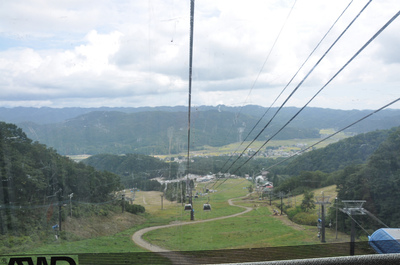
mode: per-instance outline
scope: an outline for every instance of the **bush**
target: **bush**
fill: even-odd
[[[126,203],[125,208],[126,211],[133,214],[144,213],[145,211],[145,207],[144,207],[140,205],[132,204],[133,205]]]
[[[293,220],[294,216],[301,212],[302,212],[302,210],[300,206],[296,206],[295,208],[290,208],[286,210],[286,213],[288,217],[292,222]]]
[[[317,224],[318,216],[315,214],[311,214],[304,212],[300,212],[293,216],[293,220],[292,221],[299,224],[306,225],[316,226]]]

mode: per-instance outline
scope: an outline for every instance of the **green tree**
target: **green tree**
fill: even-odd
[[[309,191],[305,191],[304,194],[303,200],[302,201],[301,206],[300,206],[303,211],[307,212],[313,209],[315,209],[314,194],[314,193]]]

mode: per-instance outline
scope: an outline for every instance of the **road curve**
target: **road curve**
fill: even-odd
[[[159,247],[155,245],[153,245],[144,240],[142,237],[145,233],[158,229],[166,228],[185,225],[200,223],[208,222],[225,219],[235,217],[246,213],[251,211],[252,209],[251,207],[247,207],[238,205],[236,205],[232,202],[232,198],[228,200],[229,205],[243,208],[246,210],[245,211],[231,215],[227,216],[218,217],[210,219],[195,221],[177,223],[159,226],[150,227],[142,229],[138,231],[133,234],[132,239],[135,243],[141,247],[151,251],[154,252],[170,252],[170,250]],[[237,199],[239,198],[234,198]]]

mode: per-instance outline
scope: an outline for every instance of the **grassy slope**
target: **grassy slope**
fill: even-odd
[[[217,221],[158,230],[145,234],[145,238],[157,245],[175,250],[196,250],[250,248],[312,244],[319,244],[316,227],[302,226],[291,223],[285,216],[273,216],[267,201],[236,199],[235,204],[253,207],[253,211],[241,216]],[[146,223],[137,226],[114,235],[72,242],[59,242],[29,251],[31,253],[109,253],[140,252],[144,251],[132,242],[131,237],[134,232],[145,227],[189,220],[189,213],[183,211],[182,205],[164,200],[162,211],[160,193],[150,192],[141,192],[136,195],[136,203],[145,205],[149,212]],[[238,197],[246,195],[249,182],[238,179],[236,180],[229,180],[219,187],[219,192],[210,195],[210,202],[213,208],[212,212],[203,212],[201,208],[203,203],[207,201],[209,197],[202,197],[195,201],[195,220],[212,218],[225,215],[229,215],[244,210],[239,208],[227,205],[226,200],[233,197]],[[339,233],[339,240],[335,240],[335,229],[327,229],[326,242],[349,242],[349,236]],[[325,188],[325,195],[335,191],[333,187]],[[296,202],[300,203],[302,197],[298,197]],[[321,191],[315,191],[316,195]]]
[[[157,230],[145,234],[144,238],[154,244],[168,249],[175,250],[186,251],[212,249],[241,248],[271,247],[310,244],[318,244],[319,240],[317,236],[317,228],[312,226],[303,226],[294,224],[288,220],[286,216],[272,216],[272,208],[268,205],[267,201],[249,200],[236,200],[235,203],[239,205],[254,207],[254,210],[242,216],[216,221]],[[326,237],[328,242],[348,242],[348,236],[341,233],[336,241],[335,237],[335,230],[327,229]],[[314,194],[319,194],[323,189],[325,195],[330,195],[334,197],[335,186],[325,188],[316,190]],[[230,191],[237,192],[243,190],[243,186],[238,186]],[[297,204],[301,203],[301,195],[296,198]],[[213,212],[217,210],[213,206]],[[220,193],[223,194],[223,188]],[[291,202],[294,203],[294,197]]]

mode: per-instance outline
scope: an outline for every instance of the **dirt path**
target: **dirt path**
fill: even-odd
[[[173,227],[178,226],[208,222],[225,219],[234,217],[250,212],[253,208],[237,205],[234,204],[230,198],[228,201],[229,205],[244,208],[245,211],[232,215],[219,217],[211,219],[195,221],[187,222],[183,222],[165,225],[146,228],[138,231],[133,234],[132,239],[135,243],[141,247],[154,252],[158,252],[162,255],[168,258],[175,264],[192,264],[193,260],[171,251],[151,244],[144,240],[142,237],[145,233],[158,229]],[[238,199],[240,198],[235,198]]]

